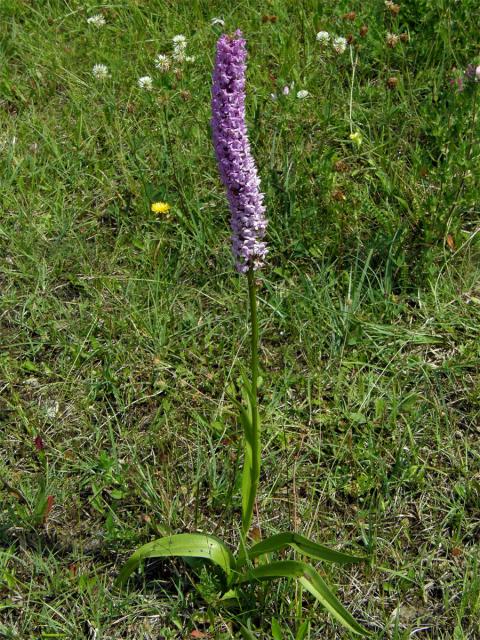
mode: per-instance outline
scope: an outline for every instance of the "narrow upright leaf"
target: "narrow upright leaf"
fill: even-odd
[[[310,621],[306,619],[299,628],[295,637],[295,640],[302,640],[306,637],[309,632],[310,626]]]
[[[371,634],[359,624],[334,595],[321,577],[313,567],[303,562],[289,560],[274,562],[251,569],[248,573],[237,578],[235,582],[241,584],[261,580],[271,580],[277,578],[293,578],[298,579],[305,589],[311,593],[334,618],[350,631],[358,635],[367,636]]]
[[[275,618],[272,618],[271,628],[272,636],[274,640],[283,640],[283,635],[282,630],[279,623],[278,622]]]
[[[303,554],[318,560],[327,561],[339,564],[349,564],[362,562],[368,560],[368,558],[349,554],[331,549],[325,546],[310,540],[302,535],[291,532],[284,532],[272,536],[254,545],[248,552],[248,558],[251,560],[261,555],[281,550],[288,546],[293,548]],[[244,555],[237,564],[244,564],[246,560]]]
[[[253,401],[252,394],[249,384],[246,380],[242,386],[242,393],[245,405],[239,405],[240,417],[244,431],[244,463],[242,475],[242,530],[246,535],[250,527],[257,491],[260,474],[261,455],[260,448],[260,420],[258,411],[256,405]]]

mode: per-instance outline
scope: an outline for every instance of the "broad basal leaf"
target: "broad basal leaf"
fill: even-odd
[[[205,558],[210,560],[222,569],[230,579],[232,570],[235,565],[234,559],[230,551],[223,542],[214,536],[200,533],[184,533],[161,538],[140,547],[129,559],[123,567],[116,581],[118,585],[123,584],[142,561],[148,558],[165,557],[186,557]]]

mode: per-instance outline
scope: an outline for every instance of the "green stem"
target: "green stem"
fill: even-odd
[[[254,425],[254,432],[258,430],[258,421],[255,416],[257,407],[258,373],[259,364],[258,351],[259,332],[258,329],[257,308],[256,284],[253,270],[251,268],[248,272],[248,280],[250,311],[251,333],[251,376],[253,408],[255,409],[253,417]]]

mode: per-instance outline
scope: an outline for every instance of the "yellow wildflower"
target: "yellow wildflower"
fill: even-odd
[[[352,133],[351,133],[349,137],[356,146],[360,147],[362,143],[363,139],[363,138],[360,132],[356,131],[358,132]]]
[[[151,210],[153,213],[160,214],[167,214],[170,210],[171,208],[169,204],[165,202],[153,202],[151,206]]]

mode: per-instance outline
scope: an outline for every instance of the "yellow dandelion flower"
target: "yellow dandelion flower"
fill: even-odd
[[[171,208],[171,207],[168,203],[164,202],[153,202],[151,206],[151,210],[153,213],[160,214],[165,214],[169,212]]]

